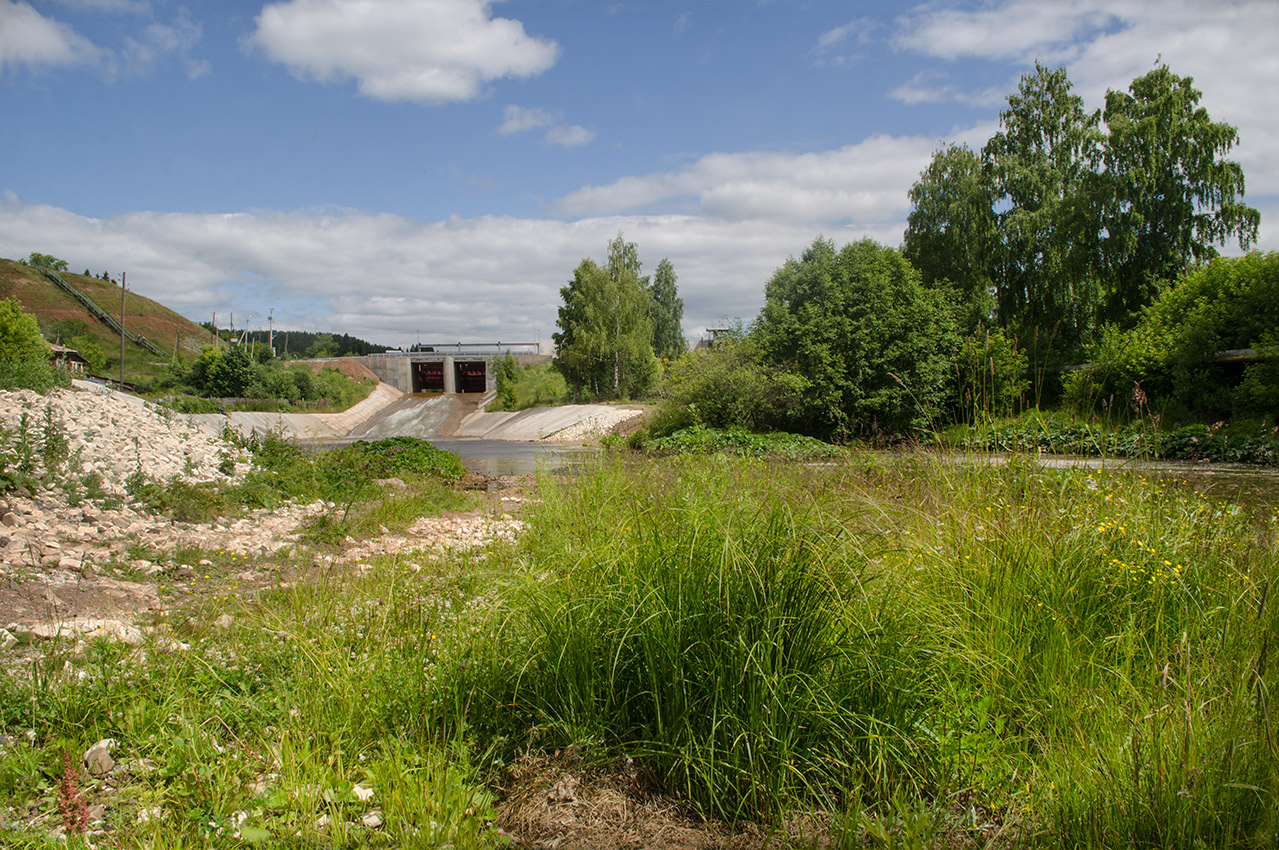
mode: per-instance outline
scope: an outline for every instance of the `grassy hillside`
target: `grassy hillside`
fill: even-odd
[[[57,287],[37,269],[6,259],[0,259],[0,298],[13,298],[35,316],[48,342],[66,341],[74,336],[86,333],[97,340],[108,356],[108,376],[119,376],[120,339],[118,334],[94,317],[70,295]],[[210,339],[208,331],[155,301],[128,290],[126,294],[126,326],[128,330],[146,338],[170,356],[177,344],[184,357],[196,356]],[[99,305],[106,312],[118,316],[120,305],[120,286],[99,279],[71,273],[60,273],[63,279]],[[162,373],[169,365],[169,356],[158,356],[131,342],[125,342],[125,380]]]

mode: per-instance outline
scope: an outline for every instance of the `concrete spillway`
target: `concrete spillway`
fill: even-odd
[[[602,405],[565,405],[530,409],[517,412],[486,412],[483,405],[492,399],[491,393],[482,396],[445,394],[437,396],[407,396],[379,410],[364,422],[351,430],[348,436],[355,439],[374,440],[397,436],[411,436],[425,439],[442,438],[467,438],[512,441],[538,441],[553,437],[558,433],[604,416],[617,417],[619,408]],[[639,411],[626,411],[629,416],[639,415]],[[602,430],[606,430],[614,423],[610,422]]]
[[[473,397],[463,400],[454,395],[424,396],[407,395],[377,412],[351,430],[348,437],[372,441],[397,436],[408,436],[422,438],[442,437],[454,435],[464,416],[482,408],[479,404],[480,399]]]
[[[423,439],[478,439],[533,442],[544,440],[577,443],[602,435],[619,422],[642,414],[638,408],[583,404],[546,407],[514,412],[486,412],[483,406],[493,399],[493,393],[406,395],[386,383],[379,383],[368,398],[346,411],[335,414],[293,414],[238,412],[187,416],[188,421],[215,436],[227,425],[244,433],[279,433],[286,437],[311,440],[375,440],[407,435]]]

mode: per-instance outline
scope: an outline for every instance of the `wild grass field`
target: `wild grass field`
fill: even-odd
[[[1030,459],[959,465],[923,453],[859,454],[808,464],[722,456],[650,458],[612,452],[574,477],[540,476],[523,510],[524,535],[466,555],[395,554],[371,560],[366,571],[312,570],[307,580],[254,595],[196,596],[165,614],[187,651],[96,642],[80,653],[56,642],[30,646],[0,673],[0,845],[44,847],[54,826],[70,824],[67,847],[498,847],[554,838],[514,831],[509,808],[522,764],[565,765],[546,774],[616,781],[668,801],[683,823],[709,823],[722,846],[834,847],[1263,848],[1279,839],[1279,749],[1272,696],[1279,681],[1279,612],[1271,589],[1279,569],[1279,511],[1225,503],[1136,475],[1038,468]],[[86,747],[111,737],[116,768],[101,779],[77,769]],[[559,846],[630,846],[621,834],[565,842]],[[77,818],[98,803],[103,823],[81,835]]]

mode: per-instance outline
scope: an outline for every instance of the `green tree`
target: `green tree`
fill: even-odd
[[[209,390],[210,382],[210,375],[214,366],[220,358],[220,350],[212,346],[205,346],[198,357],[193,361],[186,371],[185,380],[197,394],[213,395]]]
[[[1101,224],[1107,236],[1103,245],[1108,278],[1105,318],[1123,325],[1133,325],[1141,308],[1153,302],[1162,281],[1176,281],[1194,265],[1216,256],[1213,244],[1224,244],[1232,236],[1245,251],[1257,237],[1260,218],[1258,211],[1242,203],[1245,178],[1240,164],[1222,159],[1239,140],[1235,127],[1213,121],[1199,103],[1202,93],[1194,88],[1192,78],[1178,76],[1163,65],[1133,81],[1127,92],[1107,91],[1104,117],[1108,130],[1104,159],[1108,194]]]
[[[317,336],[314,343],[308,348],[306,353],[309,358],[327,358],[339,356],[340,350],[339,345],[332,334],[328,333],[322,333]]]
[[[904,237],[903,254],[920,273],[925,287],[950,289],[960,310],[961,324],[969,333],[991,317],[994,310],[994,266],[999,240],[994,204],[995,189],[981,159],[969,147],[950,145],[936,152],[928,167],[908,192],[912,207]]]
[[[517,401],[517,386],[519,378],[519,364],[508,351],[505,356],[496,363],[495,373],[496,405],[491,406],[492,410],[515,410]]]
[[[592,396],[633,397],[646,392],[657,372],[657,363],[652,348],[651,298],[639,275],[640,265],[635,243],[627,243],[621,233],[610,243],[606,266],[602,268],[589,258],[579,264],[569,285],[560,289],[564,304],[559,309],[557,324],[561,330],[553,335],[556,345],[555,367],[564,375],[576,398],[585,390]]]
[[[993,179],[1001,242],[996,267],[996,297],[999,322],[1024,340],[1036,334],[1057,336],[1069,352],[1091,337],[1095,327],[1101,290],[1097,275],[1099,242],[1097,169],[1103,154],[1099,112],[1085,112],[1081,98],[1074,93],[1064,68],[1050,70],[1037,63],[1035,73],[1021,77],[1018,93],[1008,97],[1008,107],[1000,116],[1001,128],[987,143],[982,152]]]
[[[931,424],[946,402],[953,356],[958,345],[952,310],[941,293],[923,287],[919,274],[899,251],[866,239],[837,250],[832,242],[819,238],[797,260],[792,258],[773,275],[766,288],[766,303],[752,330],[766,361],[786,369],[803,378],[802,430],[821,437],[872,436],[903,436]]]
[[[67,262],[54,256],[35,252],[32,252],[25,263],[34,267],[39,267],[48,268],[54,271],[67,271],[69,266]]]
[[[650,289],[652,304],[653,348],[656,355],[667,360],[673,360],[681,356],[688,348],[683,332],[682,323],[684,303],[678,295],[676,284],[677,276],[669,259],[664,258],[657,266]]]
[[[68,340],[68,345],[80,354],[87,361],[87,370],[89,374],[100,376],[104,374],[107,360],[106,354],[97,338],[89,334],[85,333],[74,336]]]
[[[11,298],[0,300],[0,361],[9,361],[22,363],[47,362],[51,349],[41,336],[37,320],[33,315],[25,312],[16,300]]]

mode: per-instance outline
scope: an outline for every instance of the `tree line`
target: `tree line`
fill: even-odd
[[[590,258],[582,259],[568,285],[560,289],[563,303],[558,312],[558,331],[552,336],[556,347],[555,368],[563,375],[575,400],[585,394],[594,398],[634,398],[646,394],[659,375],[659,359],[677,359],[687,348],[682,328],[683,302],[678,295],[676,273],[668,258],[660,261],[652,277],[642,275],[637,246],[619,233],[608,245],[607,259],[602,266]]]
[[[562,292],[556,363],[577,396],[635,397],[655,384],[660,353],[667,357],[656,434],[696,424],[796,431],[829,439],[899,437],[936,424],[1065,400],[1079,405],[1129,396],[1163,404],[1180,417],[1279,416],[1279,357],[1270,357],[1279,341],[1279,254],[1253,254],[1238,260],[1221,259],[1216,248],[1234,240],[1246,251],[1256,241],[1261,215],[1245,204],[1243,168],[1226,156],[1239,139],[1235,127],[1211,120],[1192,81],[1160,65],[1122,91],[1107,91],[1104,108],[1088,113],[1064,70],[1035,65],[1001,111],[999,129],[978,152],[957,144],[938,150],[909,193],[911,210],[900,250],[867,239],[841,247],[822,237],[780,267],[766,284],[764,307],[749,327],[738,326],[710,355],[683,355],[674,346],[659,353],[657,322],[665,316],[653,284],[641,277],[636,247],[617,236],[603,265],[584,259]],[[1257,361],[1225,373],[1211,361],[1212,347],[1260,347]]]

